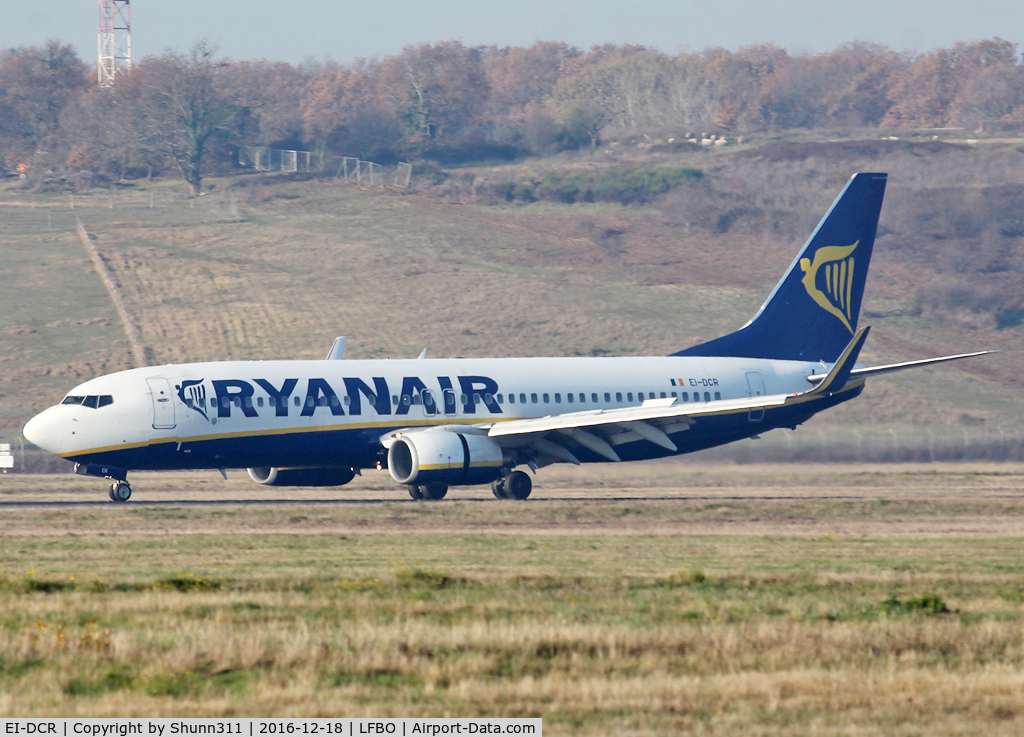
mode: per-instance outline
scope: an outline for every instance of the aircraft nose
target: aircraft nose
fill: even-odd
[[[60,451],[63,438],[63,422],[58,407],[52,407],[30,419],[23,430],[23,436],[31,443],[51,453],[55,454]]]

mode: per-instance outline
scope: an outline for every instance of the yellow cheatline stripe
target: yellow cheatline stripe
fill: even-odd
[[[181,437],[172,436],[134,443],[128,443],[57,454],[60,457],[70,457],[88,454],[130,449],[170,443],[192,443],[216,440],[304,433],[331,432],[341,430],[356,430],[374,428],[428,426],[432,427],[441,424],[438,418],[397,423],[393,421],[349,424],[321,425],[306,427],[275,428],[253,431],[242,431]],[[449,425],[472,425],[487,422],[502,422],[523,419],[535,419],[539,416],[525,418],[517,417],[487,417],[454,419],[442,424]]]
[[[452,463],[430,464],[425,465],[419,464],[419,471],[429,471],[440,470],[459,469],[463,467],[463,462],[454,462]],[[470,468],[485,467],[501,467],[503,464],[499,461],[479,461],[470,463]]]

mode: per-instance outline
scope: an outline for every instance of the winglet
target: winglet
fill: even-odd
[[[806,393],[808,395],[830,394],[840,390],[846,385],[863,345],[870,330],[870,326],[863,326],[857,333],[843,351],[831,369],[818,386]]]
[[[328,355],[325,360],[343,360],[346,341],[346,336],[341,336],[336,338]]]

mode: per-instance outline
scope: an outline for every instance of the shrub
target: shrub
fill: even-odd
[[[909,614],[920,613],[926,615],[934,615],[951,613],[951,611],[940,596],[932,594],[923,595],[919,597],[901,601],[894,594],[881,603],[881,608],[889,614]]]
[[[683,167],[660,167],[642,168],[616,167],[596,172],[570,172],[550,171],[545,176],[537,194],[548,200],[570,204],[574,203],[600,201],[624,204],[641,204],[646,203],[684,184],[701,181],[704,175],[701,170]]]

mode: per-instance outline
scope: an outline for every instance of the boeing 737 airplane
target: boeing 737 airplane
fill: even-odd
[[[549,464],[635,461],[692,452],[756,436],[774,428],[795,428],[815,414],[859,396],[868,377],[990,352],[985,351],[872,367],[855,364],[870,328],[857,326],[887,175],[860,173],[852,177],[753,319],[735,333],[661,357],[343,360],[344,338],[339,338],[325,361],[231,361],[136,368],[89,380],[28,422],[23,434],[31,443],[76,463],[75,472],[110,479],[110,499],[123,503],[131,497],[128,470],[246,468],[256,484],[327,487],[346,484],[365,468],[384,468],[417,499],[440,500],[451,486],[489,484],[500,499],[527,499],[533,481],[520,467],[539,468]]]

